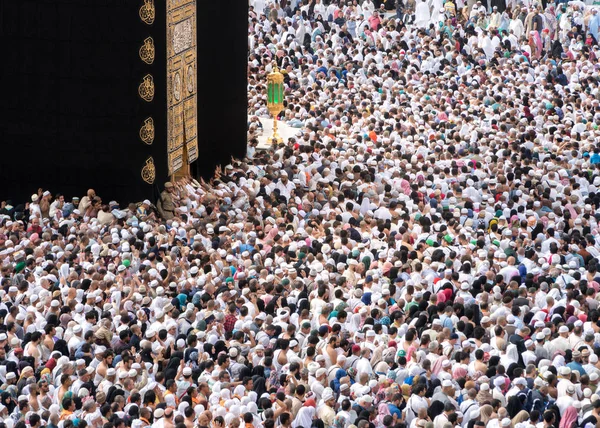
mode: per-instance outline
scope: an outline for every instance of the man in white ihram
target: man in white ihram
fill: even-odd
[[[430,9],[427,0],[423,0],[417,4],[415,14],[415,26],[419,28],[425,28],[429,25],[430,21]]]

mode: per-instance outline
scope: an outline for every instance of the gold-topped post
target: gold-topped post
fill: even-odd
[[[177,183],[180,179],[190,177],[190,168],[188,154],[187,145],[188,143],[186,129],[186,124],[185,115],[182,110],[181,117],[182,115],[183,138],[183,142],[182,167],[180,168],[171,175],[170,179],[172,183]]]
[[[283,74],[279,72],[278,67],[274,64],[272,72],[267,75],[267,107],[274,120],[273,127],[273,135],[266,140],[271,144],[277,144],[283,142],[282,138],[278,135],[277,128],[277,116],[284,108],[284,81]]]

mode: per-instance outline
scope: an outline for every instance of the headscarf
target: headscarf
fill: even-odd
[[[578,418],[578,410],[573,406],[569,406],[565,411],[561,418],[560,425],[559,423],[559,428],[573,428],[574,423],[576,423]]]
[[[437,375],[439,374],[443,367],[443,362],[449,359],[444,355],[442,355],[435,361],[432,367],[432,374]]]
[[[237,385],[239,386],[235,387],[233,394],[235,398],[237,398],[241,400],[241,398],[245,396],[245,387],[242,385]]]
[[[178,302],[181,309],[185,308],[187,303],[187,295],[183,294],[179,294],[177,297]]]
[[[490,390],[490,389],[485,390],[485,391],[480,389],[476,397],[477,402],[481,404],[486,402],[490,403],[493,398],[492,394]]]
[[[527,421],[528,417],[529,419],[529,414],[526,410],[522,410],[518,413],[517,413],[515,417],[513,417],[511,422],[513,427],[520,423]]]
[[[265,373],[264,366],[258,365],[259,366],[255,366],[252,370],[252,375],[254,381],[254,377],[260,377],[264,378],[265,377]]]
[[[545,25],[544,27],[548,29],[550,33],[550,37],[553,38],[558,26],[554,6],[548,4],[544,13],[544,21]]]
[[[506,354],[501,356],[501,364],[505,367],[507,368],[512,364],[518,363],[519,355],[517,348],[515,344],[509,344],[506,349]]]
[[[341,384],[341,380],[342,378],[347,376],[348,375],[346,371],[341,368],[336,371],[335,378],[333,381],[333,388],[334,392],[339,393]]]
[[[263,394],[267,392],[266,385],[266,381],[264,377],[257,376],[253,376],[253,391],[256,392],[257,396],[260,398]]]
[[[165,382],[170,379],[174,380],[180,365],[181,361],[181,357],[177,356],[173,356],[169,361],[165,370]]]
[[[63,404],[64,403],[66,398],[73,398],[73,392],[71,391],[66,391],[65,394],[64,394],[60,404],[61,411],[64,411]]]
[[[15,401],[12,398],[10,393],[5,391],[1,393],[0,398],[0,404],[4,405],[8,410],[9,414],[12,413],[16,405]]]
[[[378,407],[378,414],[376,420],[376,426],[379,427],[383,427],[384,425],[383,421],[385,417],[391,414],[389,410],[387,403],[380,403]]]
[[[487,404],[481,407],[480,412],[480,418],[486,427],[491,418],[493,413],[493,408],[491,405]]]
[[[332,428],[345,428],[346,424],[347,426],[346,420],[347,418],[341,414],[337,414],[334,419],[333,421]]]
[[[508,400],[506,408],[510,418],[514,418],[517,414],[523,410],[523,405],[518,395],[512,395]]]
[[[26,379],[33,375],[34,372],[32,367],[28,366],[26,367],[24,367],[19,378],[19,380],[24,379]]]
[[[456,379],[458,379],[466,377],[467,373],[467,371],[464,367],[458,366],[454,369],[453,373],[453,377]]]
[[[314,399],[310,398],[304,402],[304,407],[308,407],[311,406],[316,408],[316,401]]]
[[[531,31],[530,34],[530,42],[533,46],[531,47],[535,48],[535,54],[532,52],[536,58],[539,57],[543,48],[542,44],[541,39],[538,32],[536,31]]]
[[[361,315],[357,313],[351,316],[350,321],[350,325],[349,327],[350,331],[358,331],[360,330],[361,320]]]
[[[565,366],[565,359],[563,355],[556,355],[553,360],[552,362],[552,366],[556,367],[557,369],[562,367]]]
[[[300,427],[305,428],[310,428],[312,424],[313,419],[316,413],[316,409],[311,406],[306,407],[301,407],[292,423],[292,428],[296,428]]]

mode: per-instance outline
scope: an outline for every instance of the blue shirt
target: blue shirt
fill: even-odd
[[[583,367],[580,363],[573,361],[566,365],[573,371],[578,371],[580,374],[580,376],[587,374]]]
[[[396,416],[399,418],[401,418],[401,412],[399,408],[395,405],[390,403],[388,403],[388,408],[391,416],[397,415]]]
[[[448,328],[451,330],[453,330],[454,326],[451,317],[445,316],[447,315],[443,315],[439,318],[442,319],[443,317],[442,324],[443,328]]]

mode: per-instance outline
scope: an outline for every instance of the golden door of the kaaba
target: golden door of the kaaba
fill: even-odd
[[[169,175],[175,179],[189,174],[189,164],[195,161],[198,155],[197,128],[196,116],[197,108],[197,61],[196,38],[197,25],[196,16],[196,0],[167,0],[167,33],[166,37],[167,49],[167,148]]]
[[[143,0],[139,13],[140,18],[147,26],[152,27],[159,14],[166,13],[166,58],[156,58],[155,40],[149,36],[142,42],[139,52],[140,60],[150,65],[157,61],[166,67],[166,155],[168,174],[173,180],[189,175],[189,164],[195,161],[198,156],[197,127],[197,58],[196,37],[197,33],[196,0],[164,0],[166,1]],[[162,89],[155,86],[152,74],[147,74],[140,84],[138,93],[145,102],[153,102],[155,91]],[[155,122],[151,116],[143,121],[139,132],[140,140],[147,145],[153,145],[155,134]],[[148,157],[142,171],[142,178],[148,183],[152,184],[155,178],[153,157]],[[167,10],[156,10],[163,7]]]

